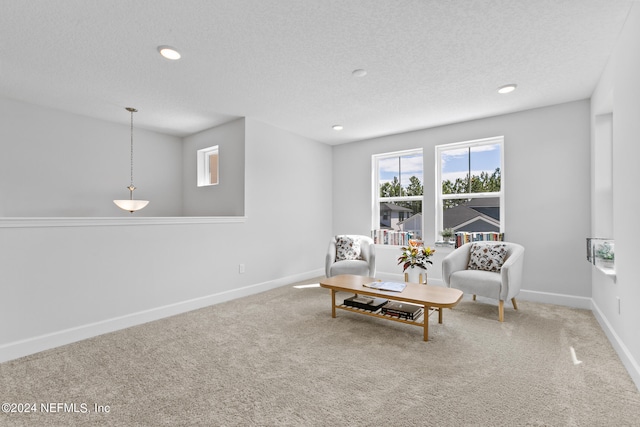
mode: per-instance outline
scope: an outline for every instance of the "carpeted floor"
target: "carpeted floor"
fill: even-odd
[[[328,289],[284,287],[61,347],[0,365],[2,402],[37,405],[35,413],[1,413],[0,426],[162,426],[200,425],[205,426],[422,426],[631,426],[640,424],[640,394],[590,311],[519,301],[519,310],[505,309],[505,323],[498,323],[496,305],[464,299],[454,310],[444,310],[444,325],[431,318],[429,342],[423,342],[421,328],[342,311],[332,320]]]

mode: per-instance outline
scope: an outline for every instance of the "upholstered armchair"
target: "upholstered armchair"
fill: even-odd
[[[470,242],[456,249],[444,258],[442,262],[442,274],[445,284],[449,287],[461,290],[465,293],[472,294],[475,302],[476,295],[499,300],[499,321],[504,322],[504,301],[511,300],[514,309],[517,310],[516,297],[521,289],[524,259],[524,247],[516,243],[504,242]]]
[[[350,274],[370,277],[374,277],[376,272],[375,259],[375,246],[373,240],[367,236],[353,235],[339,235],[333,237],[330,242],[326,257],[325,270],[326,276],[330,277],[342,274]]]

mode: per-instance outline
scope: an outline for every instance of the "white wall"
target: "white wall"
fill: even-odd
[[[554,106],[352,143],[334,147],[333,216],[335,233],[369,234],[371,225],[372,190],[371,183],[371,154],[423,147],[424,151],[425,183],[425,240],[428,244],[437,240],[434,222],[435,204],[435,145],[445,144],[503,135],[505,163],[504,175],[506,204],[504,214],[506,239],[525,246],[525,276],[521,298],[587,307],[591,296],[590,279],[590,266],[585,260],[585,241],[590,229],[590,202],[589,179],[590,173],[589,102],[585,100]],[[436,250],[435,265],[429,272],[430,279],[441,279],[439,265],[447,249]],[[382,260],[380,265],[398,268],[393,271],[379,270],[379,274],[398,274],[402,270],[389,260]],[[387,257],[397,257],[397,253],[385,251]]]
[[[244,216],[245,186],[245,119],[239,119],[184,138],[183,151],[183,215],[188,216]],[[197,187],[197,150],[219,145],[219,181],[218,185]]]
[[[130,170],[130,125],[119,125],[51,109],[0,98],[0,217],[124,217],[132,215],[116,207],[112,200],[129,198]],[[134,184],[138,189],[134,192],[135,198],[151,200],[150,204],[135,216],[176,216],[182,214],[182,142],[180,138],[135,128],[134,114]],[[123,107],[122,113],[128,120],[129,114]]]
[[[638,279],[637,262],[639,234],[637,226],[639,204],[636,199],[640,180],[640,170],[637,165],[640,154],[640,77],[640,4],[635,3],[615,49],[592,97],[592,150],[594,154],[591,189],[594,201],[592,208],[595,214],[591,229],[594,234],[611,230],[615,241],[615,259],[616,277],[615,281],[592,268],[592,290],[594,311],[636,384],[640,389],[640,335],[637,330],[640,323],[640,288]],[[600,121],[605,113],[613,113],[612,150],[604,159],[597,155],[606,149],[607,141],[601,138],[602,127]],[[610,158],[612,162],[612,182],[605,182],[609,177],[601,176],[600,172]],[[611,186],[611,207],[603,204],[602,189]]]
[[[270,272],[267,277],[274,278],[288,276],[297,271],[318,268],[319,275],[324,275],[324,262],[331,235],[331,210],[332,198],[331,193],[332,171],[331,146],[310,140],[251,119],[246,119],[246,172],[248,177],[246,189],[247,234],[241,242],[239,248],[246,248],[257,253],[246,266],[248,275],[254,281],[264,280],[265,273]]]
[[[232,218],[227,222],[204,224],[183,220],[167,225],[159,225],[151,219],[145,224],[111,221],[101,225],[61,226],[54,221],[37,227],[17,226],[0,220],[0,362],[91,336],[303,279],[321,275],[331,227],[331,147],[274,128],[251,120],[246,120],[246,219]],[[246,274],[240,274],[237,266],[242,263],[246,265]]]
[[[592,192],[591,202],[592,222],[592,237],[611,238],[613,233],[613,119],[612,108],[608,113],[592,114],[593,120],[592,152],[591,160],[592,166],[591,184]]]

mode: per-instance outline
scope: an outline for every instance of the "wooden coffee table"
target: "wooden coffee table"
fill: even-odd
[[[439,323],[442,323],[442,308],[451,308],[458,304],[462,297],[462,291],[456,289],[413,283],[406,283],[406,288],[401,292],[384,291],[365,287],[364,284],[379,281],[371,277],[351,275],[339,275],[330,278],[326,278],[320,281],[320,286],[331,290],[332,310],[332,317],[336,318],[336,308],[371,316],[423,327],[424,333],[424,341],[428,341],[428,320],[431,308],[438,311]],[[425,310],[421,321],[407,320],[343,305],[336,303],[336,295],[338,291],[383,298],[391,300],[407,302],[423,306]]]

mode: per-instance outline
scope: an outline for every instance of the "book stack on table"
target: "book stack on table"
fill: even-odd
[[[415,320],[419,318],[423,313],[423,307],[418,305],[401,302],[394,301],[390,301],[383,306],[382,307],[382,314],[388,315],[394,317],[407,320]]]
[[[357,308],[371,311],[375,312],[385,305],[389,301],[387,299],[364,296],[355,295],[355,296],[348,298],[343,301],[344,305]]]

